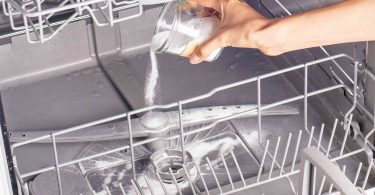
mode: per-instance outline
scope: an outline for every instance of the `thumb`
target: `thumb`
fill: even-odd
[[[190,63],[193,64],[198,64],[207,59],[212,52],[217,49],[220,48],[226,47],[227,39],[227,38],[223,32],[220,32],[213,36],[203,43],[197,47],[190,57]]]

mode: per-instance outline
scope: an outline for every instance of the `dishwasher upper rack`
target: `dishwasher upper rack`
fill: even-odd
[[[116,23],[138,17],[142,15],[144,10],[143,5],[142,0],[62,0],[59,4],[52,7],[46,7],[42,4],[48,0],[1,0],[4,15],[8,16],[11,24],[12,32],[6,34],[0,35],[0,39],[16,36],[22,34],[26,34],[29,43],[42,43],[51,39],[68,24],[75,21],[87,19],[91,17],[97,26],[113,25]],[[60,21],[52,21],[51,17],[70,10],[72,12],[68,18]],[[130,9],[138,6],[138,12],[123,16],[120,16],[119,11]],[[289,15],[293,15],[280,0],[272,0],[279,6]],[[16,25],[15,21],[17,17],[21,17],[23,21],[21,24]],[[321,46],[322,51],[328,56],[331,56],[326,49]],[[263,0],[259,0],[259,4],[264,7]],[[37,21],[33,21],[32,18],[37,18]],[[171,1],[173,0],[165,0],[161,2]],[[88,12],[83,14],[84,9]]]
[[[74,21],[86,18],[90,16],[97,26],[113,25],[120,22],[138,17],[143,14],[143,6],[139,0],[63,0],[56,5],[47,2],[49,0],[2,0],[3,13],[9,17],[11,28],[15,31],[25,31],[29,43],[42,43],[48,41],[58,34],[65,26]],[[127,9],[137,8],[137,12],[128,15],[118,12]],[[69,16],[65,19],[54,23],[53,17],[64,14]],[[16,24],[16,18],[22,18],[21,24]]]
[[[20,186],[25,194],[28,194],[28,184],[24,179],[48,171],[55,170],[58,177],[59,190],[61,190],[60,168],[76,164],[80,162],[123,150],[130,150],[132,158],[132,167],[135,167],[134,152],[134,147],[143,145],[162,139],[157,137],[152,137],[145,140],[135,142],[132,136],[133,132],[132,128],[131,117],[137,115],[154,110],[178,108],[179,112],[179,119],[180,127],[179,134],[169,137],[168,139],[176,139],[184,140],[185,137],[192,134],[208,130],[217,124],[221,122],[237,118],[250,113],[256,112],[258,119],[258,137],[262,132],[262,111],[278,106],[283,105],[297,101],[303,101],[304,105],[304,130],[310,134],[310,139],[319,144],[319,139],[314,138],[312,131],[314,130],[307,127],[308,119],[308,99],[317,95],[335,90],[342,89],[351,92],[353,102],[352,106],[345,115],[343,125],[346,129],[341,151],[340,155],[332,159],[333,161],[342,159],[365,151],[368,147],[374,148],[369,139],[375,130],[375,127],[369,134],[362,136],[365,144],[359,149],[345,154],[344,151],[348,137],[350,126],[352,119],[352,113],[358,104],[357,99],[357,78],[359,62],[348,55],[344,54],[337,55],[309,62],[273,72],[216,88],[206,94],[165,105],[157,105],[133,111],[74,127],[62,130],[33,139],[13,144],[11,146],[15,171]],[[73,132],[96,125],[101,124],[126,117],[128,122],[129,138],[130,144],[93,155],[82,158],[75,159],[67,162],[59,163],[56,137],[65,134]],[[183,116],[183,105],[208,98],[221,91],[252,83],[257,83],[257,101],[258,107],[253,109],[248,110],[241,113],[224,117],[213,122],[208,125],[189,132],[184,132],[184,125],[181,119]],[[354,70],[353,79],[354,85],[350,87],[343,84],[336,84],[332,86],[312,91],[308,91],[309,68],[315,65],[326,62],[339,59],[339,58],[348,60],[353,62]],[[301,69],[304,70],[305,79],[304,80],[304,94],[299,95],[264,106],[261,99],[262,87],[261,82],[266,79]],[[55,159],[55,165],[53,165],[27,173],[20,173],[17,164],[17,158],[15,154],[15,149],[29,144],[36,143],[42,140],[51,140]],[[273,178],[271,177],[263,181],[251,185],[247,185],[231,190],[226,194],[266,183],[280,178],[284,178],[299,172],[297,169],[293,170],[290,173],[282,174],[278,177]],[[150,130],[149,134],[162,133],[167,129],[156,130]],[[265,148],[264,158],[269,155],[273,159],[271,152],[267,151],[267,145]],[[185,151],[184,142],[181,142],[181,151]],[[135,177],[135,170],[133,169],[133,177]],[[333,129],[336,129],[337,121],[336,122]],[[333,131],[332,136],[336,134]]]

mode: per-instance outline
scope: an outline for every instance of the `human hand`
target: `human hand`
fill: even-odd
[[[273,21],[264,17],[247,4],[238,0],[188,0],[186,1],[194,6],[200,6],[216,10],[221,21],[221,23],[216,34],[196,48],[196,49],[190,57],[190,63],[197,64],[205,60],[215,49],[227,47],[256,48],[260,49],[263,52],[270,55],[277,55],[272,53],[267,53],[266,49],[260,47],[257,43],[257,32],[264,28]]]

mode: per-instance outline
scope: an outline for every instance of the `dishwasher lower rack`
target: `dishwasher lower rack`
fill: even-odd
[[[359,63],[346,54],[340,54],[291,67],[216,88],[206,94],[166,105],[157,105],[137,110],[63,130],[11,145],[15,171],[19,186],[24,194],[30,194],[29,184],[25,179],[54,170],[59,194],[64,194],[62,179],[68,167],[75,166],[79,167],[80,171],[88,179],[105,181],[104,185],[95,186],[91,185],[92,194],[232,194],[246,190],[258,190],[254,194],[266,194],[258,188],[280,181],[286,181],[284,186],[289,190],[286,194],[296,194],[299,186],[307,184],[295,182],[300,172],[297,162],[301,149],[314,146],[333,162],[344,161],[359,154],[365,154],[370,155],[368,162],[360,163],[352,185],[361,185],[362,191],[372,186],[368,184],[368,179],[373,168],[372,153],[374,147],[369,140],[375,129],[361,137],[362,143],[355,149],[348,147],[351,132],[352,114],[354,110],[363,108],[357,101],[357,76]],[[108,148],[98,144],[94,144],[83,154],[75,159],[63,162],[59,158],[57,146],[59,142],[59,138],[71,133],[76,133],[104,123],[126,118],[126,131],[118,135],[126,135],[128,141],[113,148]],[[257,103],[255,107],[247,107],[243,108],[235,106],[238,112],[223,112],[215,117],[209,117],[195,110],[183,109],[184,105],[208,98],[219,92],[252,83],[257,85]],[[317,128],[308,126],[308,103],[309,99],[320,94],[328,93],[335,90],[344,90],[352,94],[352,106],[345,114],[340,124],[337,118],[333,124],[322,125]],[[297,101],[303,101],[303,109],[304,129],[295,134],[290,133],[285,137],[277,136],[262,143],[262,122],[268,111],[278,107],[292,104]],[[315,90],[309,92],[309,69],[318,64],[339,59],[345,59],[354,63],[353,86],[338,84]],[[299,95],[268,104],[262,104],[262,82],[268,79],[298,70],[303,70],[304,76],[304,93]],[[31,172],[21,173],[17,165],[16,149],[40,142],[50,142],[53,150],[55,164]],[[260,159],[256,158],[245,134],[231,127],[230,120],[250,115],[254,115],[257,119],[256,134],[251,134],[251,140],[259,143],[259,149],[262,153]],[[98,169],[92,168],[92,162],[100,158],[116,158],[121,160],[103,164],[99,169],[104,175],[100,176],[94,174]],[[153,116],[159,122],[146,124],[134,121],[134,116],[147,112],[146,116]],[[177,109],[173,112],[175,117],[170,117],[166,120],[158,117],[159,110],[170,110]],[[336,192],[326,180],[319,185],[319,192]],[[121,179],[109,185],[107,181],[111,181],[114,176],[118,178],[121,173]],[[219,113],[217,109],[228,110],[228,107],[217,107],[213,110]],[[258,165],[256,169],[247,167],[249,163]],[[118,174],[112,171],[106,172],[106,169],[117,170]],[[150,147],[156,151],[145,150]]]

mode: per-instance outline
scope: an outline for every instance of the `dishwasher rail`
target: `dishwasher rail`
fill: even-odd
[[[353,58],[345,54],[340,54],[328,57],[283,69],[216,88],[205,94],[166,105],[157,105],[140,109],[89,123],[66,129],[11,145],[16,175],[23,192],[29,194],[28,184],[26,178],[32,177],[45,172],[55,170],[60,194],[64,194],[61,178],[61,169],[73,165],[81,164],[86,161],[125,150],[130,151],[130,181],[135,194],[150,194],[161,193],[159,188],[168,194],[172,184],[177,194],[197,194],[201,193],[214,194],[230,194],[250,189],[283,179],[287,179],[291,190],[296,194],[297,188],[291,179],[301,172],[297,164],[300,149],[316,146],[331,162],[337,162],[352,157],[361,153],[365,153],[370,149],[372,153],[374,147],[369,140],[375,129],[364,135],[359,135],[363,142],[361,146],[354,150],[348,147],[354,110],[364,108],[357,101],[357,78],[359,63]],[[239,155],[233,148],[219,154],[220,159],[211,159],[207,157],[198,162],[194,161],[189,153],[189,146],[199,142],[197,141],[187,142],[188,136],[199,137],[202,133],[205,140],[214,137],[211,132],[214,127],[222,123],[233,119],[240,118],[249,114],[255,114],[257,118],[257,141],[262,147],[263,153],[256,176],[249,177],[238,162]],[[118,147],[60,163],[57,146],[57,137],[82,130],[89,127],[120,119],[127,119],[129,143]],[[201,118],[202,125],[197,128],[191,128],[184,122],[187,116],[183,107],[190,103],[206,99],[222,91],[249,84],[255,84],[257,88],[257,106],[247,110],[228,115],[206,122]],[[267,110],[280,106],[292,104],[299,101],[303,102],[303,119],[304,129],[299,131],[298,135],[289,134],[285,148],[281,148],[280,143],[283,138],[279,136],[274,140],[261,141],[262,131],[262,121]],[[336,119],[334,124],[322,125],[318,128],[308,126],[309,111],[308,107],[310,98],[330,92],[341,89],[352,95],[352,105],[347,111],[342,119]],[[322,65],[326,62],[339,59],[343,59],[353,63],[353,85],[336,84],[323,88],[309,91],[309,77],[313,77],[308,70],[314,66]],[[302,94],[268,104],[262,104],[262,82],[284,74],[302,70],[304,77],[304,89]],[[31,172],[21,173],[17,166],[17,157],[14,150],[40,141],[49,142],[53,150],[55,164]],[[139,140],[132,137],[135,130],[131,119],[142,114],[171,110],[172,109],[178,110],[177,128],[173,129],[166,127],[151,128],[143,131],[149,135],[146,139]],[[152,166],[156,168],[148,175],[143,175],[140,180],[136,169],[138,160],[135,155],[137,148],[160,142],[177,143],[168,149],[166,153],[161,155],[164,159],[167,155],[168,162],[173,163],[166,166],[166,162],[161,163],[164,167],[163,173],[156,171],[159,162],[163,161],[160,156],[155,157]],[[245,151],[244,156],[251,155],[252,148],[248,146],[241,132],[233,131],[241,142],[240,146]],[[218,180],[223,174],[218,175],[217,170],[213,164],[213,160],[216,164],[220,162],[223,166],[222,170],[228,182],[224,184]],[[365,190],[368,177],[373,166],[371,158],[369,164],[361,163],[360,167],[368,166],[365,183],[361,187]],[[202,166],[207,168],[212,185],[207,185],[207,176],[202,176],[200,170]],[[324,133],[330,133],[329,142],[324,147],[322,139]],[[127,184],[121,183],[118,189],[122,194],[126,194],[124,189]],[[308,136],[308,145],[301,145],[302,136]],[[293,156],[291,163],[287,167],[286,160],[289,155]],[[238,173],[238,177],[234,179],[230,173],[233,169]],[[339,144],[338,150],[332,151],[333,143]],[[154,183],[150,184],[150,177],[155,178],[159,187]],[[109,194],[113,194],[113,189],[106,187],[105,191]],[[201,181],[202,185],[199,189],[196,185],[195,181]],[[233,166],[229,172],[228,166],[229,161]],[[265,162],[272,162],[269,166],[265,166]],[[229,132],[219,131],[219,135]],[[374,116],[369,116],[372,121]],[[276,158],[282,156],[281,160]],[[170,185],[166,189],[165,185]],[[364,112],[371,115],[368,111]]]

